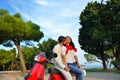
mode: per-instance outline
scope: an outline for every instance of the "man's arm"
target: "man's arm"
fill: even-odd
[[[63,54],[62,56],[63,62],[64,65],[67,66],[66,57],[67,56]]]
[[[66,47],[62,46],[62,57],[64,65],[67,66],[66,57]]]
[[[62,46],[62,55],[63,63],[66,67],[64,68],[67,72],[68,71],[70,70],[68,66],[67,66],[66,55],[66,47]]]
[[[67,65],[66,59],[66,55],[62,55],[63,60],[63,64],[67,67],[63,68],[67,71],[70,71],[69,67]]]
[[[63,57],[61,55],[61,53],[59,53],[59,49],[55,46],[53,49],[53,53],[56,53],[57,55],[57,57],[53,59],[55,60],[55,61],[58,65],[60,67],[63,69],[65,68],[65,65],[63,63],[61,58],[59,57]]]
[[[57,63],[60,68],[64,69],[65,67],[65,65],[61,62],[63,61],[59,59],[58,56],[55,58],[54,59],[56,63]]]

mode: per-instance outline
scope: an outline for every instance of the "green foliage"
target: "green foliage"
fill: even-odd
[[[88,62],[92,61],[96,61],[96,58],[98,58],[94,55],[88,54],[84,54],[84,56],[87,61]]]
[[[16,50],[14,49],[10,50],[6,50],[2,49],[0,51],[0,68],[1,66],[0,70],[17,70],[19,67],[18,63],[19,64],[16,60],[17,59],[16,54]],[[3,68],[3,66],[4,66],[4,67]]]
[[[98,68],[93,68],[89,69],[86,69],[87,72],[106,72],[102,69]]]
[[[99,18],[100,13],[99,8],[104,5],[102,5],[99,3],[96,2],[92,3],[93,2],[89,3],[88,4],[85,9],[81,14],[80,17],[80,22],[81,20],[80,24],[82,25],[82,28],[78,30],[80,31],[79,34],[80,34],[79,37],[79,42],[81,46],[81,48],[85,50],[85,51],[89,53],[95,54],[99,53],[97,52],[100,51],[102,43],[103,45],[103,40],[105,36],[104,37],[105,33],[104,35],[104,30],[100,23],[100,16]]]
[[[114,72],[116,70],[113,69],[109,70],[105,70],[98,68],[92,68],[90,69],[86,69],[87,72]]]
[[[120,61],[120,15],[120,0],[109,0],[104,3],[93,2],[89,3],[88,4],[85,8],[83,12],[81,13],[80,18],[80,23],[82,26],[81,30],[80,28],[79,31],[79,42],[81,46],[82,49],[87,52],[91,54],[93,54],[97,56],[97,57],[101,57],[102,61],[104,59],[106,59],[111,55],[109,54],[104,54],[104,51],[106,53],[111,50],[113,50],[112,53],[113,53],[119,63]],[[115,52],[114,49],[115,49],[116,49]],[[104,55],[104,58],[102,56]]]
[[[14,16],[14,17],[21,18],[21,15],[18,13],[17,12]]]
[[[86,69],[87,72],[106,72],[113,73],[120,74],[120,71],[115,69],[105,70],[98,68],[93,68],[89,69]]]
[[[31,25],[31,29],[32,30],[28,31],[28,38],[27,36],[28,40],[30,40],[30,39],[34,41],[38,41],[44,36],[43,32],[40,31],[40,26],[36,24],[31,22],[32,21],[27,22],[27,23],[30,27]]]
[[[26,22],[22,19],[20,14],[18,13],[14,15],[10,15],[7,10],[1,10],[0,8],[0,44],[4,43],[5,41],[12,40],[16,46],[18,50],[20,60],[21,68],[21,72],[25,73],[26,71],[26,69],[22,53],[21,52],[20,46],[20,42],[24,40],[28,40],[39,41],[44,35],[42,31],[40,31],[40,26],[36,24],[31,22],[30,20],[30,22]]]
[[[2,9],[0,9],[0,17],[6,14],[10,14],[9,13],[7,10]]]
[[[20,14],[18,13],[14,15],[13,16],[7,13],[7,12],[9,11],[4,10],[0,10],[1,15],[0,17],[0,35],[1,33],[0,37],[0,41],[1,43],[8,40],[13,40],[13,42],[16,38],[21,41],[24,40],[30,40],[39,41],[44,35],[42,31],[40,31],[40,26],[37,25],[37,24],[30,22],[32,21],[26,22],[22,20],[24,19],[22,19]],[[5,13],[7,14],[2,15],[4,13]]]
[[[48,59],[50,59],[52,54],[53,54],[53,50],[52,52],[54,46],[57,44],[57,41],[54,40],[49,38],[47,41],[43,41],[40,45],[39,43],[39,49],[42,51],[46,52],[46,55]]]
[[[119,74],[120,74],[120,70],[115,70],[114,73]]]
[[[114,68],[117,68],[116,61],[114,60],[112,60],[111,63],[112,64],[114,65]]]
[[[112,50],[111,49],[103,52],[105,53],[105,54],[112,58],[114,57]]]
[[[1,49],[0,52],[0,65],[4,65],[10,62],[14,56],[14,53],[12,51],[8,51]]]
[[[37,53],[38,55],[37,50],[37,48],[35,47],[31,48],[26,46],[27,47],[22,48],[22,52],[24,56],[25,61],[27,69],[31,69],[29,68],[33,67],[34,62],[34,58]]]

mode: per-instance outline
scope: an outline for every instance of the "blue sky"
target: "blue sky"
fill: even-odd
[[[93,1],[97,1],[95,0],[1,0],[0,3],[0,9],[7,9],[10,13],[12,15],[16,13],[20,13],[22,17],[25,21],[31,20],[33,22],[39,25],[40,25],[40,30],[44,32],[44,38],[42,38],[41,43],[44,40],[48,40],[46,39],[51,38],[57,40],[58,36],[62,35],[67,36],[71,36],[78,50],[78,54],[79,60],[80,60],[82,64],[83,62],[84,64],[85,60],[83,56],[85,53],[84,51],[80,49],[80,45],[78,43],[79,28],[81,28],[81,25],[79,23],[79,17],[82,10],[83,12],[83,10],[87,4],[87,3]],[[102,0],[96,0],[100,2]]]

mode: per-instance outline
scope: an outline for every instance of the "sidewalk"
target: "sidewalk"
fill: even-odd
[[[1,72],[0,70],[0,80],[24,80],[24,75],[19,72],[21,71],[5,71]]]

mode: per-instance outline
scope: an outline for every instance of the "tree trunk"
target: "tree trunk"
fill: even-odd
[[[103,65],[104,70],[107,70],[107,67],[105,62],[105,58],[103,50],[101,52],[101,57]]]
[[[22,73],[26,73],[27,69],[26,71],[26,68],[24,60],[23,55],[21,51],[20,45],[16,45],[18,51],[19,59],[20,59],[21,71]]]
[[[14,59],[12,59],[12,63],[10,67],[10,70],[13,70],[14,63]]]
[[[120,70],[120,47],[118,47],[117,49],[116,47],[116,52],[115,56],[116,60],[117,69]]]
[[[101,4],[103,4],[103,1],[105,0],[101,0]]]
[[[115,52],[113,47],[112,51],[114,58],[116,54],[115,53]]]

